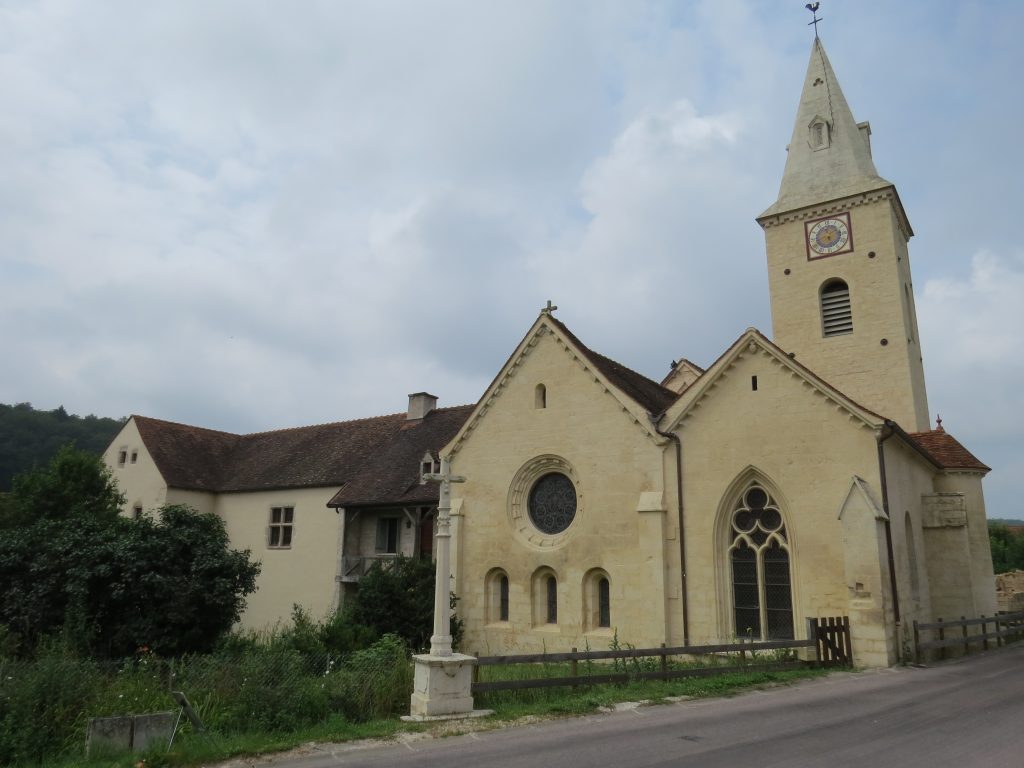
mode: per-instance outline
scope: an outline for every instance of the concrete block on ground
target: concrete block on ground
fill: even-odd
[[[137,751],[144,751],[153,746],[159,746],[166,747],[171,737],[176,717],[174,712],[164,712],[135,715],[132,743],[132,750]]]
[[[132,743],[133,721],[132,716],[115,716],[111,717],[91,718],[88,723],[86,747],[87,755],[92,756],[98,753],[129,751]]]

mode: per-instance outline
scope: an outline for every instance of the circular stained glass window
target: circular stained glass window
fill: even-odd
[[[575,487],[569,477],[560,473],[549,473],[539,478],[530,491],[528,505],[529,517],[536,528],[546,534],[553,535],[565,531],[573,521],[577,510],[577,499]]]

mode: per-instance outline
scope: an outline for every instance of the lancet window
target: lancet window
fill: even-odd
[[[733,506],[730,531],[729,561],[731,571],[735,632],[737,636],[759,639],[789,639],[794,637],[790,559],[787,533],[782,514],[776,502],[763,487],[755,483],[747,487]]]

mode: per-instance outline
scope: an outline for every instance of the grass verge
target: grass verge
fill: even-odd
[[[616,685],[600,685],[577,689],[555,688],[522,692],[495,692],[477,697],[477,706],[494,709],[496,714],[484,720],[464,721],[465,726],[445,724],[443,734],[499,727],[523,717],[552,717],[581,715],[595,712],[622,702],[643,701],[653,704],[665,703],[679,697],[701,698],[732,695],[748,690],[793,683],[827,674],[827,670],[802,668],[782,671],[736,670],[713,677],[680,679],[669,681],[640,681]],[[143,768],[162,768],[214,763],[244,756],[259,756],[288,751],[309,744],[341,743],[367,739],[394,739],[400,735],[426,731],[443,732],[434,724],[405,723],[397,719],[386,719],[354,724],[335,714],[320,725],[284,733],[256,733],[206,736],[186,730],[179,734],[171,751],[153,750],[147,753],[43,761],[40,768]]]

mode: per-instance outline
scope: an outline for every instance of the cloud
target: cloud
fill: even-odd
[[[1024,380],[1024,365],[1019,334],[1024,324],[1024,251],[1002,255],[982,249],[972,256],[969,274],[960,279],[947,276],[929,279],[917,302],[931,409],[943,417],[944,427],[994,469],[986,484],[990,516],[1019,517],[1021,511],[1008,505],[1018,473],[1024,466],[1024,447],[1019,439],[1024,430],[1024,411],[1021,407],[1020,382]]]
[[[474,402],[549,298],[584,343],[656,378],[680,355],[706,365],[750,324],[770,333],[763,236],[753,219],[777,192],[810,41],[802,7],[786,10],[751,2],[592,4],[434,2],[428,5],[365,2],[281,4],[254,0],[146,6],[124,0],[89,7],[59,0],[0,4],[4,74],[0,82],[0,290],[1,400],[117,416],[132,411],[229,430],[256,430],[402,410],[407,392],[428,388],[448,404]],[[1007,42],[1022,11],[1010,3],[989,10],[1004,22],[993,27],[979,11],[923,14],[920,5],[857,4],[856,14],[837,4],[823,28],[833,64],[859,119],[872,118],[878,169],[895,182],[918,231],[913,250],[919,283],[963,291],[932,312],[918,295],[932,398],[956,424],[968,408],[980,453],[1009,427],[969,396],[983,370],[987,387],[1009,404],[1019,366],[1006,351],[1016,319],[1005,292],[1021,269],[1011,256],[994,257],[999,271],[956,279],[969,248],[1007,255],[1016,246],[1012,228],[979,224],[1011,219],[1020,196],[1009,169],[1024,163],[1019,142],[979,142],[998,114],[998,136],[1024,131],[1020,107],[1005,100],[1022,65],[1021,48]],[[894,59],[889,70],[863,65],[865,45]],[[938,59],[954,49],[956,67]]]

